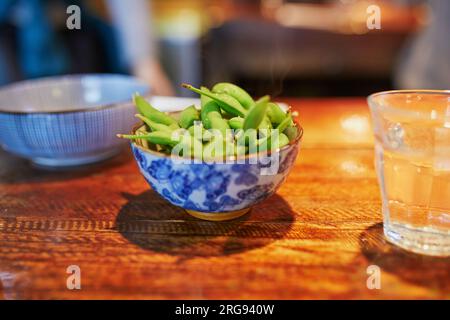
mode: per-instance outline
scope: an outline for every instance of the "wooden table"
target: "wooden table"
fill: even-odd
[[[236,221],[221,223],[196,220],[160,198],[147,186],[129,152],[101,164],[69,171],[47,171],[32,167],[25,161],[0,151],[0,297],[34,299],[51,298],[73,299],[104,298],[189,299],[232,299],[387,298],[450,298],[450,259],[426,257],[405,252],[387,243],[383,237],[379,194],[373,164],[373,144],[368,111],[364,99],[311,99],[289,101],[298,112],[305,131],[303,145],[292,173],[276,195],[254,208],[250,214]],[[66,289],[67,269],[71,264],[81,267],[81,290]],[[367,267],[377,265],[381,271],[381,289],[367,289]]]

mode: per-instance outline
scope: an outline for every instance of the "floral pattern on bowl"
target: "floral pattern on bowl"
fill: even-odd
[[[296,142],[284,147],[280,150],[256,161],[250,157],[223,163],[209,163],[205,162],[197,163],[183,163],[175,158],[142,148],[135,143],[131,143],[133,153],[142,174],[153,189],[155,191],[172,204],[183,208],[191,214],[191,211],[210,214],[240,211],[245,213],[251,207],[272,195],[285,180],[293,165],[299,150],[300,137]],[[272,174],[266,174],[269,167],[273,170]]]

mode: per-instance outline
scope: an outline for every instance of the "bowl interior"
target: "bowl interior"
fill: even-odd
[[[149,92],[148,86],[129,76],[121,75],[76,75],[72,76],[67,76],[46,78],[21,82],[7,86],[0,90],[0,112],[23,113],[41,113],[64,112],[87,110],[119,103],[130,101],[133,93],[137,92],[143,95]]]

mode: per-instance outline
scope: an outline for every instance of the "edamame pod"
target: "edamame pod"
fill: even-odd
[[[202,159],[203,146],[201,142],[193,137],[187,136],[183,136],[180,143],[180,146],[185,146],[185,150],[187,150],[187,154],[183,154],[183,156],[192,157]]]
[[[277,148],[281,148],[284,147],[284,146],[289,144],[290,142],[289,138],[284,134],[282,133],[280,133],[278,141],[278,144]]]
[[[298,135],[298,130],[299,130],[297,126],[289,126],[282,132],[288,137],[289,141],[292,141],[296,139]]]
[[[260,98],[249,111],[244,120],[243,128],[244,130],[253,129],[257,129],[263,120],[266,114],[266,111],[268,103],[271,97],[267,96],[263,96],[265,97]]]
[[[179,120],[179,124],[182,128],[186,129],[193,125],[196,120],[197,122],[200,118],[198,110],[196,109],[194,105],[193,105],[186,108],[181,112]]]
[[[175,155],[187,157],[194,157],[198,155],[201,157],[202,147],[202,143],[193,137],[192,138],[185,129],[181,129],[178,131],[176,131],[171,134],[164,132],[153,132],[144,137],[146,139],[161,146],[167,146],[171,147],[170,152]],[[135,138],[132,135],[131,138]]]
[[[202,136],[205,129],[204,130],[203,126],[199,125],[195,123],[187,129],[190,135],[193,137],[199,136],[199,133],[201,137]],[[198,140],[201,140],[199,137]]]
[[[180,129],[180,125],[179,127],[178,123],[174,122],[176,123],[174,123],[170,125],[169,124],[169,128],[173,129],[174,130]]]
[[[237,129],[243,129],[244,119],[240,117],[235,117],[228,120],[228,123],[231,128],[236,130]]]
[[[188,131],[190,135],[200,141],[209,141],[211,138],[211,133],[203,127],[202,123],[200,122],[194,122],[194,125],[188,128]]]
[[[211,129],[215,129],[220,131],[223,137],[226,137],[227,133],[227,129],[228,131],[230,128],[227,121],[224,119],[220,117],[215,116],[215,115],[210,113],[208,116],[211,125]]]
[[[251,146],[256,145],[256,144],[258,140],[258,130],[254,129],[242,130],[244,129],[236,129],[238,130],[235,134],[235,139],[239,145],[246,145]]]
[[[213,87],[212,92],[217,93],[224,93],[229,95],[236,99],[244,108],[249,109],[255,104],[255,102],[251,96],[243,89],[238,86],[231,83],[224,82],[222,83],[218,83]]]
[[[281,148],[286,145],[290,142],[288,137],[284,134],[283,133],[279,133],[278,138],[276,138],[272,135],[263,138],[258,141],[258,150],[259,152],[263,151],[272,150],[276,150]]]
[[[204,86],[199,89],[187,84],[182,86],[201,95],[201,109],[197,110],[194,105],[187,107],[180,113],[179,117],[173,118],[169,115],[154,108],[142,97],[137,94],[133,96],[133,100],[139,110],[140,114],[135,116],[145,123],[132,135],[118,135],[119,137],[135,140],[139,145],[152,150],[197,159],[214,158],[230,156],[240,156],[266,150],[276,150],[288,144],[298,136],[299,130],[294,124],[291,112],[286,112],[275,103],[270,102],[270,96],[264,96],[256,101],[243,89],[233,84],[224,82],[216,84],[211,91]]]
[[[283,121],[275,128],[279,130],[280,134],[281,133],[288,127],[292,125],[293,121],[292,122],[292,117],[291,112],[288,112],[288,113]]]
[[[201,95],[201,119],[203,123],[204,127],[204,128],[208,129],[212,128],[209,120],[208,115],[211,114],[211,116],[218,117],[222,118],[220,108],[214,100],[207,96],[203,95]],[[201,90],[205,91],[209,91],[209,89],[205,87],[201,87]]]
[[[277,103],[269,102],[267,111],[267,115],[272,123],[277,125],[283,121],[285,119],[286,115],[286,114]]]
[[[221,93],[214,93],[196,88],[191,85],[187,84],[182,84],[183,87],[199,94],[209,97],[215,101],[219,106],[221,108],[228,113],[235,116],[244,116],[247,114],[247,110],[233,97],[229,95]]]
[[[139,135],[128,135],[118,134],[117,137],[122,138],[135,140],[138,139],[143,139],[155,144],[172,146],[172,147],[178,144],[179,140],[172,136],[172,134],[167,132],[161,131],[157,131],[155,132],[151,132],[147,134]]]
[[[171,133],[174,130],[170,128],[170,127],[163,124],[157,123],[151,120],[140,114],[136,114],[135,117],[140,119],[141,120],[153,131],[163,131]]]
[[[258,129],[264,132],[265,131],[267,131],[270,135],[270,131],[273,129],[272,124],[270,120],[267,115],[265,115],[262,121],[258,127]]]
[[[228,156],[234,156],[236,151],[236,145],[233,141],[225,139],[223,139],[219,137],[215,137],[212,141],[205,145],[204,151],[203,153],[204,157],[210,158],[215,157],[213,158],[218,158]]]
[[[172,118],[163,112],[160,111],[156,109],[141,96],[139,94],[135,94],[134,96],[133,94],[133,101],[136,106],[141,114],[145,116],[147,118],[151,120],[162,124],[169,125],[176,123],[176,120]]]

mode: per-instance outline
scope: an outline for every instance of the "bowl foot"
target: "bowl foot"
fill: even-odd
[[[225,221],[235,219],[244,215],[250,211],[250,208],[245,208],[245,209],[234,211],[219,213],[221,212],[214,212],[210,213],[208,212],[203,212],[191,210],[186,210],[186,212],[192,216],[197,218],[199,219],[211,221]]]
[[[35,164],[39,166],[48,167],[64,167],[77,166],[84,165],[101,161],[112,157],[119,153],[121,149],[110,150],[102,153],[82,157],[64,158],[48,158],[42,157],[32,158],[31,161]]]

